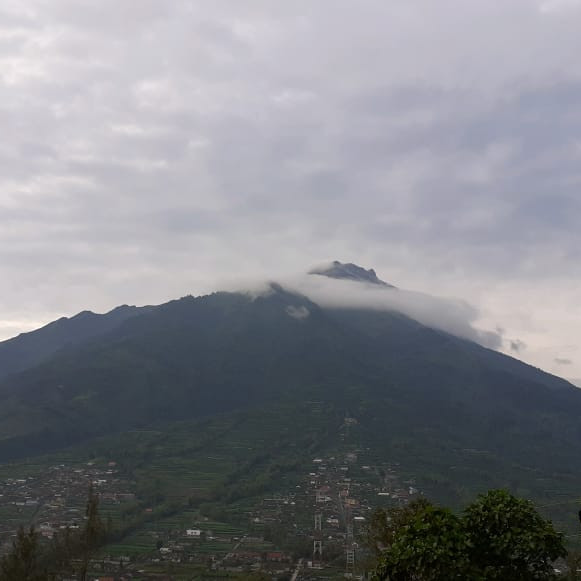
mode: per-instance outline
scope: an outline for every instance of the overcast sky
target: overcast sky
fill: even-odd
[[[197,0],[2,0],[0,12],[0,337],[7,337],[84,308],[102,312],[122,303],[145,304],[216,289],[224,278],[300,271],[327,259],[337,259],[374,267],[382,278],[398,286],[466,300],[478,308],[481,328],[501,331],[505,351],[567,378],[581,378],[581,2],[574,0],[288,0]]]

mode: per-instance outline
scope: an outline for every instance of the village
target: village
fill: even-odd
[[[204,578],[204,573],[236,575],[261,572],[275,579],[312,580],[338,577],[361,578],[369,565],[368,551],[362,542],[368,517],[376,507],[404,504],[419,493],[412,480],[401,482],[397,465],[373,464],[367,460],[365,451],[343,449],[330,456],[313,458],[309,468],[292,488],[265,495],[247,508],[246,523],[221,522],[194,507],[169,515],[156,515],[154,508],[144,507],[135,491],[135,483],[123,476],[114,461],[53,465],[38,475],[0,480],[0,541],[4,553],[8,550],[19,524],[32,525],[47,542],[68,527],[73,530],[83,526],[88,486],[99,496],[99,510],[105,526],[110,528],[128,515],[139,511],[140,527],[125,537],[105,545],[91,566],[98,579],[138,579],[179,578],[192,572],[193,578]]]
[[[131,489],[131,483],[119,475],[114,461],[108,462],[106,466],[98,466],[91,461],[83,465],[70,465],[60,464],[51,466],[39,473],[19,478],[7,478],[0,481],[0,546],[5,551],[9,545],[8,541],[13,537],[19,524],[33,525],[43,538],[52,539],[58,532],[68,528],[75,530],[82,525],[89,487],[93,489],[98,496],[103,507],[135,501],[136,495]]]

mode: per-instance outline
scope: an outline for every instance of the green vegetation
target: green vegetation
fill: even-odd
[[[456,579],[460,581],[548,581],[556,578],[553,568],[555,559],[568,557],[563,542],[563,536],[555,531],[552,524],[540,516],[529,501],[517,498],[504,490],[493,490],[480,496],[458,516],[447,509],[438,507],[422,498],[405,506],[377,510],[369,523],[365,538],[368,546],[375,552],[377,563],[373,576],[377,581],[446,581]],[[85,525],[77,533],[68,528],[60,533],[49,543],[40,544],[36,531],[20,529],[10,552],[0,562],[0,575],[4,581],[49,581],[72,575],[82,580],[88,579],[93,559],[104,552],[114,556],[106,544],[109,537],[103,526],[96,495],[89,489]],[[150,567],[151,572],[170,573],[174,579],[198,578],[192,575],[197,571],[205,578],[212,573],[202,566],[166,563]],[[132,548],[137,546],[137,553],[158,549],[163,543],[151,546],[151,538],[136,533],[124,543],[115,545],[125,555],[132,555]],[[243,531],[222,523],[205,521],[205,526],[213,529],[216,534],[232,535]],[[576,579],[579,556],[573,552],[567,559],[571,568],[569,579]],[[266,572],[238,575],[236,579],[257,579],[270,578]],[[220,542],[214,547],[205,548],[209,552],[233,550],[233,545]],[[262,542],[261,549],[255,543],[252,550],[268,550],[270,544]],[[182,524],[176,521],[167,523],[169,527]],[[320,572],[324,578],[332,572],[328,570]],[[198,554],[203,555],[205,550],[197,549]],[[230,575],[216,572],[221,577]]]
[[[552,524],[540,516],[529,501],[517,498],[502,490],[493,490],[481,496],[458,517],[448,510],[434,506],[424,501],[396,511],[392,515],[385,511],[377,513],[371,524],[368,542],[374,547],[382,546],[375,575],[376,580],[405,581],[439,581],[471,579],[475,581],[524,581],[547,580],[555,578],[552,562],[566,556],[562,535],[555,531]]]
[[[79,345],[95,337],[103,335],[117,327],[129,318],[148,311],[152,307],[131,307],[126,305],[117,308],[103,315],[96,314],[89,311],[84,311],[71,318],[61,318],[35,331],[26,333],[0,343],[0,381],[12,374],[20,372],[46,361],[56,354],[60,349],[74,345]]]
[[[44,356],[43,363],[6,378],[0,387],[0,477],[7,479],[16,473],[35,477],[52,464],[85,464],[90,460],[103,467],[112,460],[135,496],[100,506],[108,534],[107,550],[114,556],[133,555],[156,551],[158,538],[149,533],[188,527],[202,516],[227,526],[246,528],[252,505],[268,493],[292,488],[316,455],[334,453],[346,414],[355,419],[348,430],[352,447],[365,453],[368,464],[379,465],[389,460],[403,480],[410,480],[430,497],[459,511],[477,494],[492,488],[506,488],[515,494],[535,501],[562,532],[577,532],[577,504],[581,487],[581,443],[578,419],[581,414],[581,393],[561,380],[472,343],[423,326],[397,313],[323,309],[304,298],[274,286],[271,294],[257,298],[227,293],[183,299],[107,322],[106,331],[84,329],[70,345],[55,339],[61,350]],[[7,530],[35,521],[35,506],[1,505],[0,516]],[[288,307],[305,308],[310,316],[300,319],[289,316]],[[37,337],[40,346],[49,344],[46,334]],[[302,540],[293,553],[305,552]]]
[[[44,581],[47,577],[47,573],[41,562],[39,552],[37,535],[31,527],[27,532],[21,526],[17,532],[17,536],[13,543],[11,552],[4,556],[0,562],[0,578],[6,581]]]
[[[80,531],[74,532],[68,527],[62,532],[49,544],[41,545],[37,532],[31,527],[27,532],[21,526],[12,545],[12,550],[0,560],[0,578],[4,581],[49,581],[59,579],[64,575],[76,575],[82,581],[88,579],[89,563],[105,538],[105,531],[98,510],[98,498],[90,487],[87,501],[85,524]]]

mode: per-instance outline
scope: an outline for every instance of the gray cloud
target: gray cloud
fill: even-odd
[[[574,333],[520,317],[506,324],[526,298],[546,302],[541,281],[552,280],[553,320],[578,308],[564,295],[580,281],[581,95],[579,9],[575,2],[516,0],[506,3],[414,0],[404,3],[334,1],[275,3],[262,0],[220,1],[88,0],[82,3],[64,0],[5,1],[0,14],[0,273],[4,283],[0,306],[5,329],[16,329],[18,321],[42,321],[86,308],[105,310],[121,303],[156,303],[185,293],[211,291],[220,277],[297,271],[329,256],[365,264],[392,275],[394,284],[495,304],[494,321],[525,341],[538,365],[553,366],[554,355],[542,355],[546,343],[570,344]]]
[[[560,365],[572,365],[572,360],[568,358],[567,358],[558,357],[554,359],[555,362]]]
[[[517,354],[521,353],[525,348],[526,350],[526,344],[522,341],[518,339],[514,340],[509,340],[509,344],[510,350]]]

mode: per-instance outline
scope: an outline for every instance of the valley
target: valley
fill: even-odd
[[[315,580],[350,575],[357,578],[371,565],[370,554],[364,543],[365,525],[375,507],[400,506],[422,495],[436,499],[443,489],[442,482],[428,472],[424,463],[420,476],[411,474],[412,452],[406,462],[395,448],[393,458],[379,456],[366,437],[365,422],[317,399],[302,406],[269,408],[269,415],[256,410],[195,422],[186,422],[159,429],[136,430],[54,454],[0,467],[1,541],[5,552],[18,525],[34,525],[46,543],[65,528],[82,526],[88,487],[92,485],[99,498],[99,510],[108,538],[92,561],[92,574],[150,580],[170,574],[172,579],[208,579],[263,574],[273,579]],[[566,498],[563,505],[552,504],[543,511],[554,517],[562,509],[574,543],[572,499],[562,487],[560,498],[555,490],[545,491],[551,499]],[[481,452],[465,450],[466,464],[449,467],[467,474],[483,461]],[[458,489],[454,500],[459,507],[462,501]]]
[[[404,503],[419,493],[412,480],[402,481],[396,465],[366,463],[373,460],[368,451],[357,448],[352,435],[358,424],[354,418],[344,418],[329,431],[320,410],[321,402],[313,402],[309,407],[311,414],[300,432],[306,430],[312,458],[280,466],[281,458],[269,458],[272,448],[256,448],[257,441],[240,438],[245,426],[252,431],[252,418],[202,426],[207,438],[197,452],[189,452],[190,460],[179,463],[173,458],[162,459],[172,442],[188,433],[192,442],[199,433],[185,426],[171,437],[154,431],[134,432],[125,436],[136,454],[128,453],[129,448],[109,449],[107,439],[87,449],[5,467],[1,472],[0,513],[3,518],[0,533],[5,551],[17,525],[34,525],[47,543],[67,527],[76,528],[82,523],[88,486],[92,486],[99,498],[100,513],[109,539],[92,563],[93,574],[132,574],[134,578],[155,578],[156,574],[166,573],[190,579],[261,572],[283,579],[296,572],[296,579],[334,578],[346,572],[358,576],[368,564],[367,552],[361,544],[366,519],[375,506]],[[173,452],[184,459],[183,449]],[[300,436],[295,443],[307,443]],[[160,456],[151,456],[154,447]],[[43,466],[47,461],[60,463]]]

